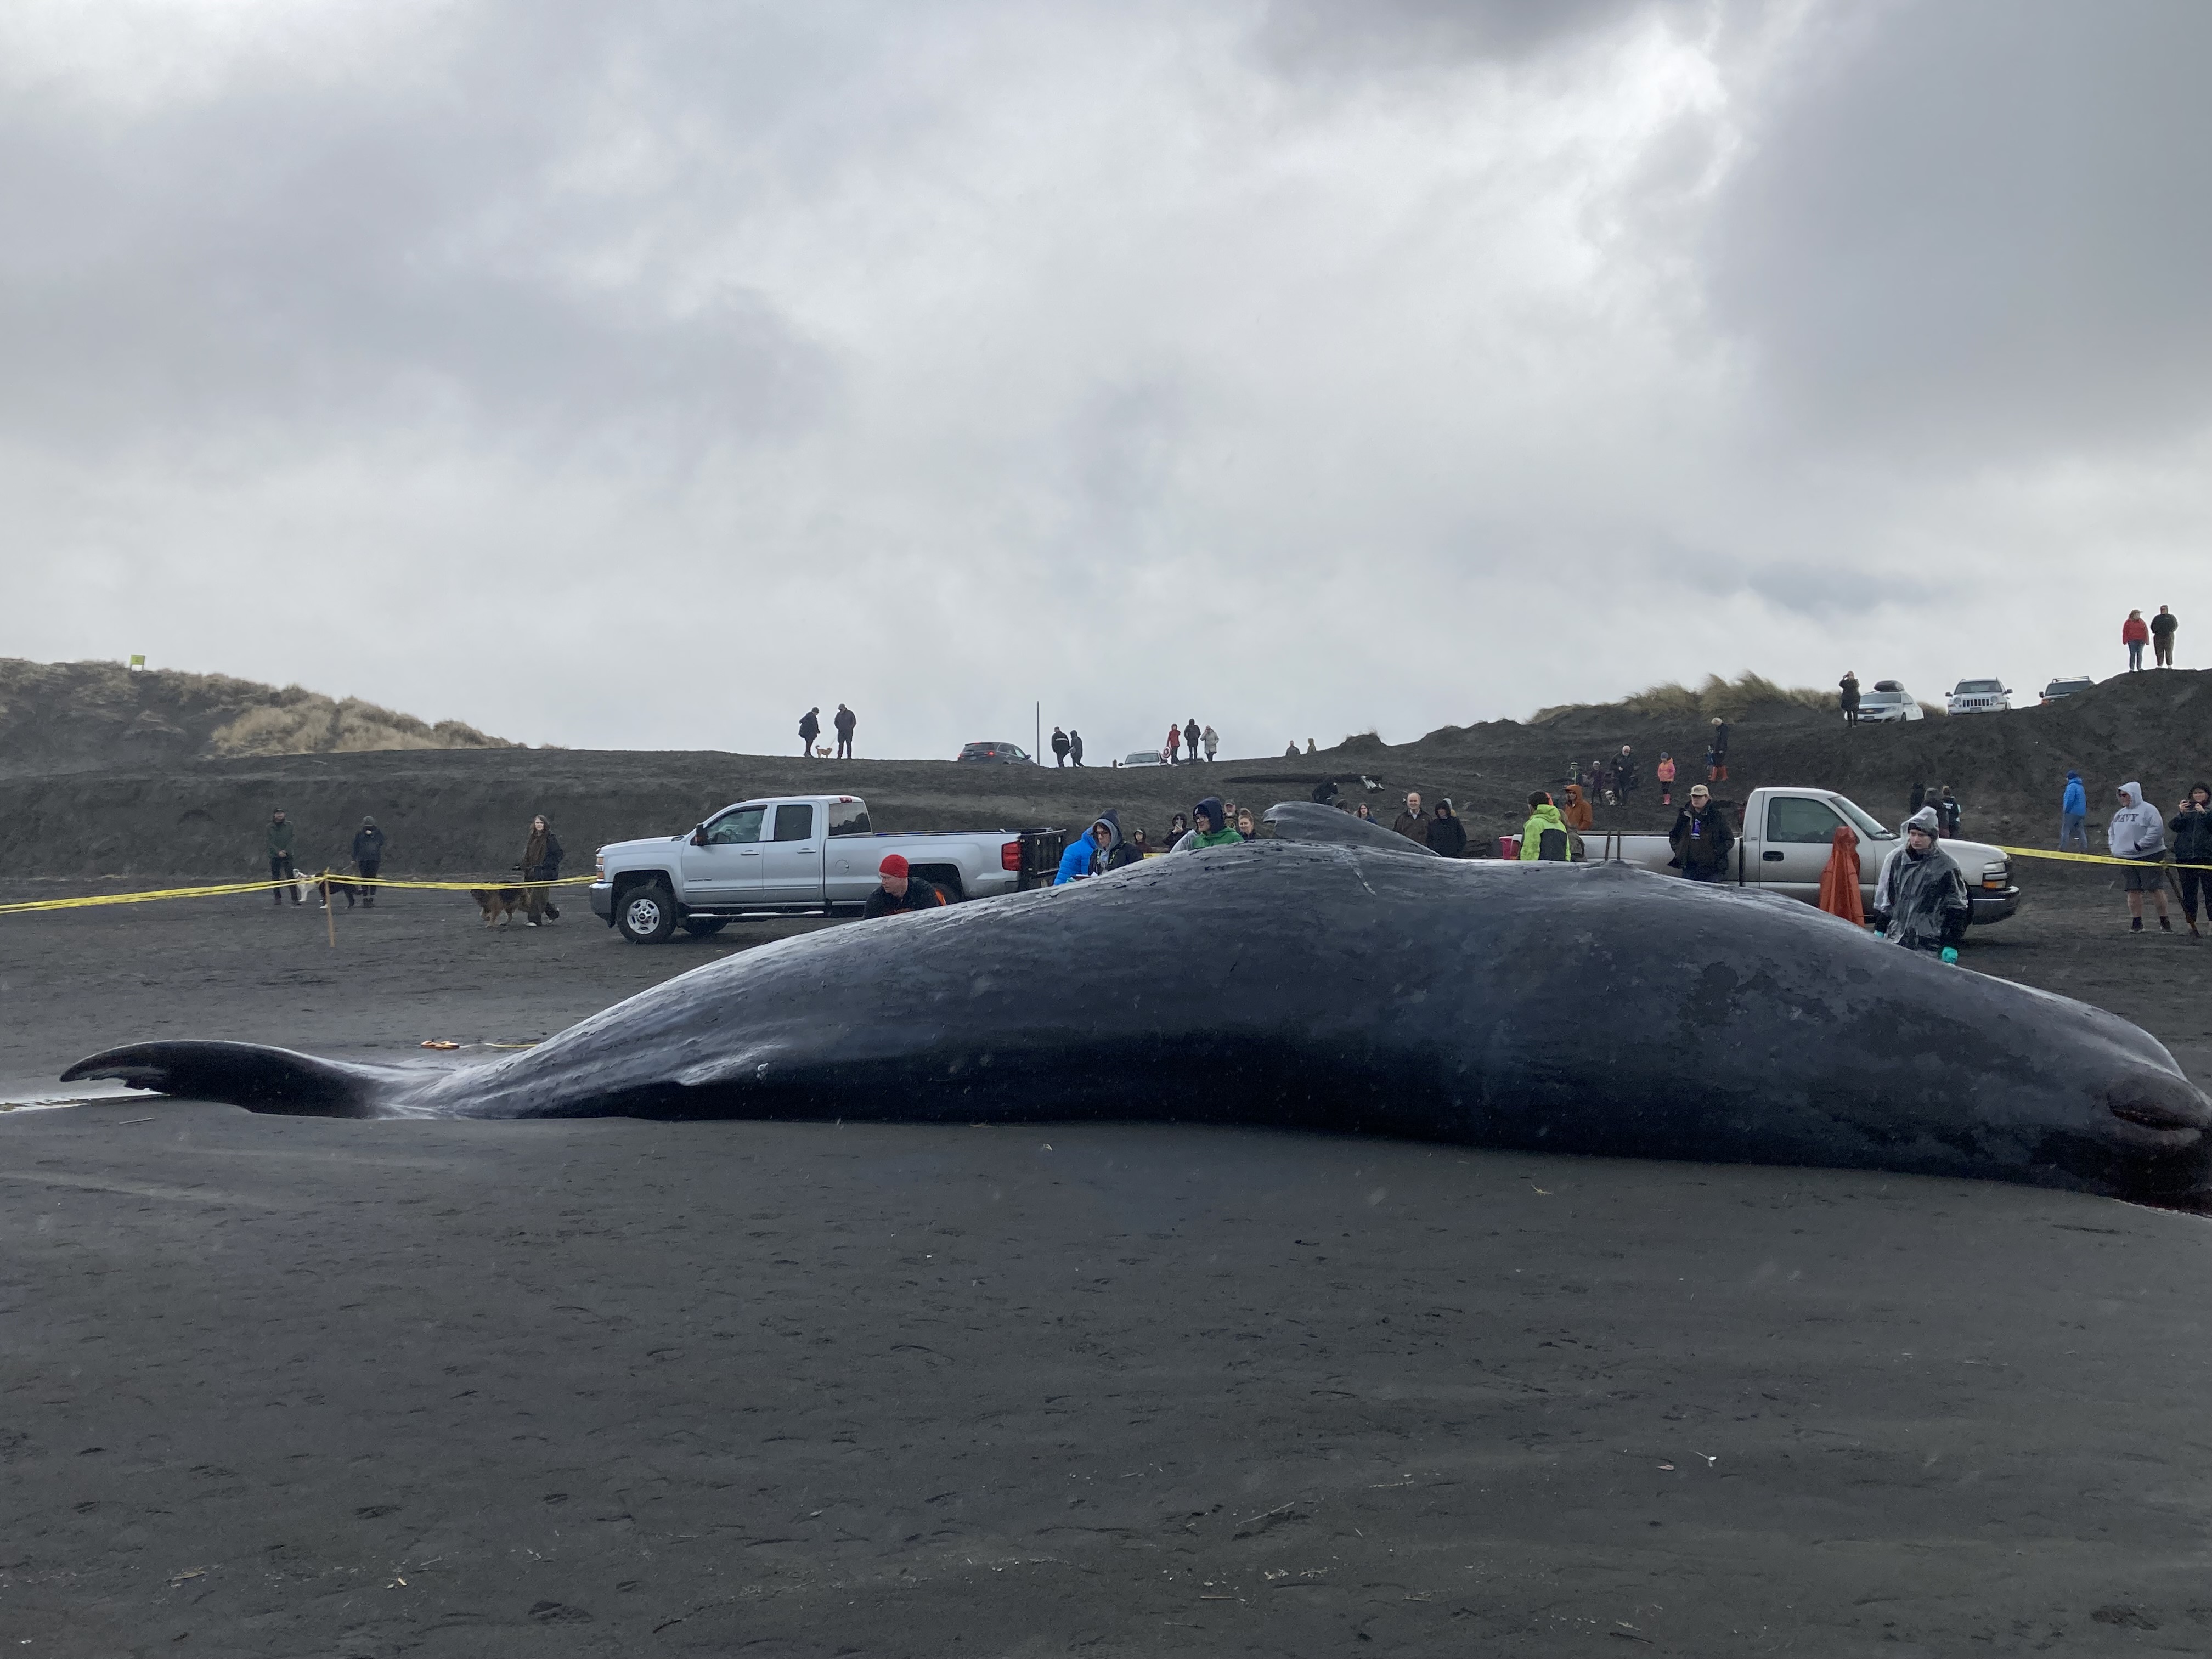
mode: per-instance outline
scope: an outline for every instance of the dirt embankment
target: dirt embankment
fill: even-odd
[[[353,698],[337,699],[295,686],[280,688],[228,677],[163,670],[133,672],[120,664],[94,661],[54,665],[0,658],[0,776],[175,763],[217,757],[399,750],[487,749],[516,746],[459,721],[428,722]]]
[[[1369,798],[1387,822],[1405,789],[1453,798],[1481,837],[1520,825],[1528,791],[1557,783],[1572,762],[1632,744],[1647,783],[1632,806],[1601,811],[1601,823],[1656,830],[1668,822],[1649,778],[1662,749],[1684,763],[1682,787],[1696,775],[1706,730],[1696,717],[1610,707],[1444,730],[1402,746],[1357,738],[1317,755],[1171,768],[1055,769],[912,761],[835,763],[710,752],[495,750],[341,753],[174,763],[0,778],[0,870],[15,876],[234,878],[261,868],[262,828],[272,806],[283,805],[297,825],[302,865],[341,864],[362,815],[374,814],[389,836],[386,873],[496,874],[514,862],[532,814],[548,813],[579,872],[601,842],[682,830],[716,807],[754,794],[841,790],[866,797],[879,828],[905,830],[1079,825],[1106,805],[1120,806],[1126,827],[1164,830],[1170,813],[1211,793],[1258,806],[1307,794],[1318,779],[1334,776],[1356,793],[1362,774],[1387,786]],[[1735,721],[1728,799],[1763,783],[1838,787],[1887,821],[1901,818],[1912,781],[1949,781],[1966,804],[1966,833],[1996,840],[2051,842],[2066,769],[2084,773],[2096,823],[2112,810],[2113,785],[2138,778],[2161,807],[2212,771],[2212,672],[2174,672],[2118,678],[2063,703],[1990,715],[1846,729],[1835,714],[1788,702],[1753,705]]]

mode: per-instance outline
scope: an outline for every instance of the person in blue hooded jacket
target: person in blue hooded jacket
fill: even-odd
[[[1094,875],[1103,875],[1138,860],[1141,855],[1121,837],[1117,809],[1109,809],[1095,819],[1085,834],[1066,849],[1053,884],[1057,886]]]
[[[2062,803],[2062,823],[2059,850],[2088,852],[2089,848],[2085,825],[2087,806],[2085,787],[2078,771],[2069,769]]]

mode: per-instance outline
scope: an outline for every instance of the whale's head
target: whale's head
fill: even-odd
[[[2033,1156],[2036,1162],[2092,1190],[2181,1208],[2212,1209],[2212,1099],[2185,1077],[2165,1048],[2139,1028],[2108,1012],[2057,994],[2011,985],[2007,991],[2033,1000],[2038,1018],[2030,1051],[2021,1056],[2032,1066],[2032,1079],[2025,1088],[2014,1083],[2008,1102],[2015,1121],[2037,1131]]]

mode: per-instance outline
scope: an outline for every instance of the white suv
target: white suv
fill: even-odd
[[[1876,680],[1872,690],[1862,694],[1859,717],[1863,722],[1882,723],[1919,720],[1924,716],[1917,702],[1898,680]]]
[[[1973,713],[2008,711],[2011,707],[2009,689],[2002,686],[2001,680],[1993,678],[1960,680],[1946,700],[1947,713],[1954,715]]]

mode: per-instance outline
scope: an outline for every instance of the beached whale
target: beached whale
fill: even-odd
[[[344,1064],[247,1044],[155,1041],[81,1060],[64,1079],[102,1077],[269,1112],[364,1116],[743,1118],[809,1117],[955,1122],[1136,1118],[1292,1126],[1582,1153],[1849,1167],[2002,1179],[2172,1203],[2201,1201],[2212,1178],[2212,1107],[2151,1036],[2108,1012],[1905,951],[1800,902],[1608,866],[1446,860],[1402,851],[1273,840],[1156,858],[1100,879],[813,933],[720,960],[619,1003],[512,1060],[446,1070]]]

